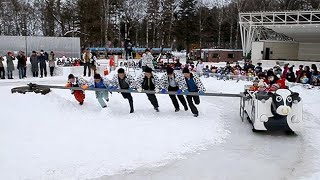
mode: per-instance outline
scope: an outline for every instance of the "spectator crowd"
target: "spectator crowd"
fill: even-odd
[[[24,52],[20,50],[16,56],[13,52],[8,52],[6,56],[0,56],[0,77],[1,79],[5,79],[7,74],[7,79],[13,79],[13,73],[17,68],[19,75],[19,79],[22,79],[27,77],[27,63],[28,59]],[[55,53],[51,51],[50,54],[41,50],[40,52],[32,51],[31,55],[29,59],[31,65],[31,69],[30,70],[32,73],[33,77],[39,77],[40,75],[40,78],[47,77],[48,73],[47,71],[47,67],[49,67],[49,70],[50,76],[53,76],[56,63]],[[5,66],[4,61],[5,63],[6,61],[6,69]],[[15,64],[14,61],[18,61]]]

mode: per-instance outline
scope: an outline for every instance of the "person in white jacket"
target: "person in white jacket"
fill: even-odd
[[[196,73],[200,75],[203,71],[203,70],[205,67],[202,60],[199,60],[197,65],[196,68]]]
[[[153,60],[154,58],[149,49],[146,49],[144,54],[142,56],[142,70],[145,71],[146,67],[148,67],[152,69],[154,69],[153,62]]]

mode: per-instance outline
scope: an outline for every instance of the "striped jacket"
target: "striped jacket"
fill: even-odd
[[[89,85],[88,81],[81,77],[75,77],[75,83],[70,83],[72,82],[68,81],[69,84],[71,84],[71,87],[82,87],[84,85]],[[71,90],[72,95],[74,92],[74,90]]]
[[[174,72],[173,77],[174,75],[174,79],[177,84],[177,85],[181,90],[185,90],[187,86],[186,83],[186,82],[182,74],[180,73]],[[169,78],[166,72],[161,78],[161,88],[164,89],[168,90],[169,84]]]
[[[130,75],[126,75],[125,78],[125,82],[128,83],[130,89],[131,87],[132,89],[135,88],[135,81],[134,77],[133,77]],[[120,89],[119,78],[117,74],[115,74],[112,79],[111,81],[111,85],[114,87],[118,87],[116,88]]]
[[[143,89],[144,89],[143,84],[145,84],[145,80],[146,78],[144,74],[141,74],[137,79],[135,82],[135,87],[138,89],[142,88]],[[156,89],[160,90],[161,86],[161,84],[160,80],[157,75],[154,75],[153,73],[152,77],[152,81],[155,87],[155,89]]]

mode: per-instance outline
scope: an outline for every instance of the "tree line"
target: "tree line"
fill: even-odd
[[[238,12],[265,11],[306,10],[314,10],[320,8],[320,0],[138,0],[50,0],[0,0],[0,35],[27,36],[49,36],[80,37],[82,47],[119,47],[123,46],[123,40],[129,37],[136,47],[161,47],[159,46],[171,47],[178,50],[196,48],[241,48],[238,18]]]

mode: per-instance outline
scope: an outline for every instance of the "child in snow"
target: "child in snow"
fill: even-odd
[[[94,80],[89,87],[91,89],[95,88],[106,89],[109,87],[110,83],[110,82],[106,77],[102,78],[100,74],[95,74],[94,76]],[[95,91],[96,97],[98,101],[102,108],[106,108],[107,106],[106,102],[110,101],[109,100],[109,96],[108,91]]]
[[[69,74],[68,79],[68,84],[67,82],[66,87],[80,87],[84,89],[87,89],[88,87],[87,83],[88,84],[86,80],[80,77],[76,77],[72,74]],[[82,90],[72,90],[72,93],[77,101],[78,101],[80,105],[83,105],[85,97],[84,91]]]

